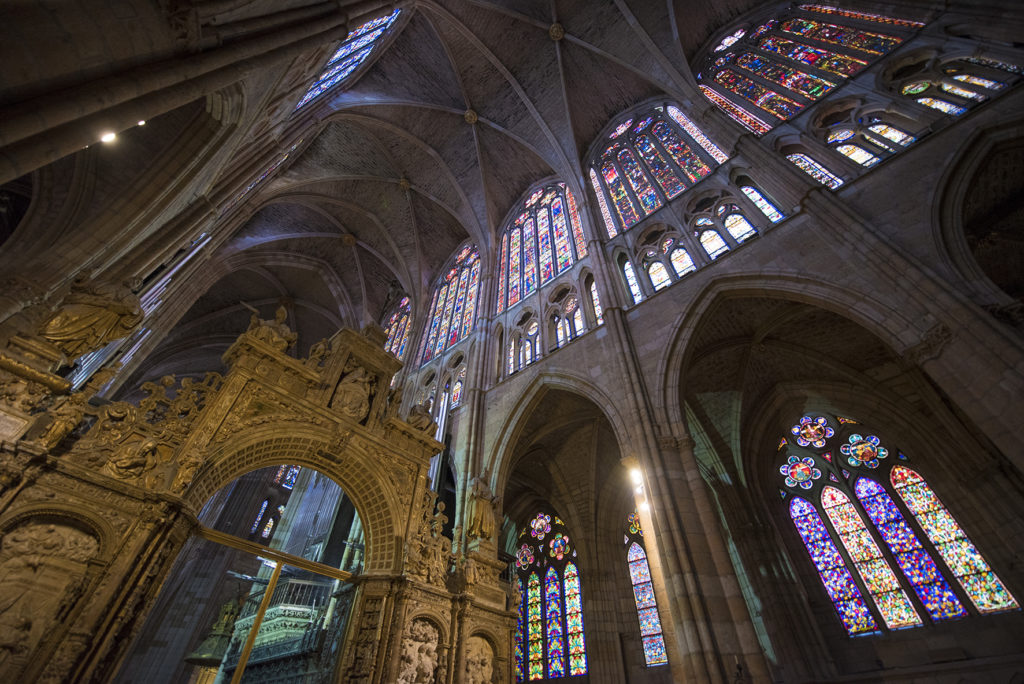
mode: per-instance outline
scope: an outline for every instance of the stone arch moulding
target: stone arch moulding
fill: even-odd
[[[62,525],[73,527],[97,540],[97,550],[94,558],[107,558],[114,550],[114,545],[122,536],[107,520],[79,507],[62,505],[58,503],[38,503],[20,509],[14,514],[0,521],[0,540],[10,532],[20,526],[34,522],[40,523]]]
[[[329,430],[306,423],[278,421],[241,434],[227,445],[211,453],[203,467],[199,470],[185,498],[191,509],[197,512],[214,493],[245,473],[259,468],[288,464],[313,468],[334,480],[353,502],[363,524],[366,537],[365,574],[385,574],[398,571],[402,564],[402,547],[398,540],[405,532],[395,519],[395,514],[403,505],[394,494],[395,487],[387,483],[390,476],[382,460],[369,453],[360,453],[351,446],[339,448],[335,442],[337,435]]]
[[[937,201],[933,201],[932,224],[937,247],[942,258],[950,269],[964,279],[982,305],[1008,303],[1012,300],[981,268],[968,246],[962,216],[967,193],[975,177],[981,169],[984,161],[999,144],[1014,139],[1024,138],[1024,119],[1017,119],[975,132],[966,138],[956,151],[936,187],[943,189],[936,194]]]
[[[877,337],[898,355],[919,341],[929,331],[920,325],[921,319],[930,320],[929,312],[922,310],[915,317],[890,307],[870,295],[836,285],[786,272],[761,272],[735,275],[717,279],[709,283],[693,299],[693,304],[671,324],[671,343],[666,346],[653,380],[658,385],[651,387],[651,396],[661,400],[660,406],[655,406],[656,411],[663,408],[664,415],[660,417],[672,425],[686,426],[685,414],[680,400],[679,383],[683,369],[689,365],[692,339],[706,315],[723,299],[738,297],[758,297],[789,300],[812,305],[839,315],[862,327]]]
[[[610,397],[602,390],[585,379],[566,373],[544,372],[535,377],[521,393],[518,400],[508,413],[495,440],[490,446],[486,461],[495,477],[494,491],[503,491],[512,469],[504,457],[518,441],[524,421],[539,404],[550,390],[563,390],[577,395],[591,402],[599,408],[612,427],[619,445],[629,444],[640,435],[632,435],[627,422]]]

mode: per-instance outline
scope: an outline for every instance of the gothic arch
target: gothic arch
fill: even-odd
[[[395,518],[395,513],[402,505],[387,482],[389,475],[371,456],[338,449],[333,443],[337,435],[328,429],[287,421],[266,424],[239,436],[228,445],[212,452],[185,495],[185,501],[197,512],[216,491],[247,472],[264,467],[288,464],[305,466],[317,470],[335,481],[353,502],[363,523],[366,537],[365,573],[370,574],[390,573],[401,569],[403,549],[397,540],[404,536],[404,526]]]

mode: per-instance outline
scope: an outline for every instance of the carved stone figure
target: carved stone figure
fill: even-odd
[[[332,406],[341,413],[357,421],[361,421],[366,418],[370,408],[369,399],[371,388],[372,378],[363,367],[357,367],[342,378],[337,388]]]
[[[322,365],[330,350],[329,341],[325,338],[313,344],[310,350],[306,363],[313,367],[318,368]]]
[[[202,456],[194,452],[188,452],[181,455],[178,470],[172,485],[172,492],[179,494],[183,493],[191,483],[196,473],[203,462]]]
[[[125,284],[120,286],[103,283],[90,283],[81,279],[76,281],[55,312],[39,328],[39,335],[54,345],[71,361],[82,355],[99,349],[111,341],[126,337],[140,323],[144,316],[138,299]]]
[[[156,460],[158,444],[153,440],[146,440],[139,444],[131,444],[120,448],[106,464],[106,472],[121,480],[135,480],[142,477],[156,465]]]
[[[489,476],[489,471],[485,470],[481,476],[474,477],[471,481],[470,495],[471,501],[467,531],[467,539],[481,539],[485,541],[493,540],[496,526],[495,519],[495,507],[500,503],[500,497],[495,496],[487,483]]]
[[[438,629],[428,621],[420,617],[411,622],[408,633],[404,636],[400,649],[399,673],[396,684],[434,684],[438,666],[439,657],[438,653],[439,635]]]
[[[52,419],[49,425],[38,440],[46,449],[51,450],[59,445],[61,441],[77,427],[82,420],[85,412],[86,398],[84,393],[80,392],[58,400],[48,412]]]
[[[466,641],[465,650],[465,671],[462,680],[465,684],[491,684],[493,676],[493,663],[494,655],[492,646],[484,639],[478,636],[472,636]]]
[[[287,309],[282,305],[275,311],[275,319],[272,321],[260,319],[256,310],[252,314],[249,327],[247,331],[250,336],[269,345],[280,352],[284,352],[294,345],[298,336],[284,323],[287,317]]]
[[[436,430],[437,426],[432,417],[431,412],[432,403],[429,398],[421,404],[412,407],[407,418],[407,423],[415,429],[425,432],[432,433]]]

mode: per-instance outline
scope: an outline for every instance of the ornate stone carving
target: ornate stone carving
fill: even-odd
[[[287,316],[287,309],[282,305],[277,308],[274,321],[260,319],[257,311],[253,310],[249,326],[246,333],[250,338],[267,344],[276,350],[283,353],[296,343],[297,335],[285,323]]]
[[[438,668],[439,658],[438,650],[440,637],[438,629],[428,621],[418,617],[411,622],[407,631],[403,638],[400,650],[399,670],[397,684],[434,684]]]
[[[39,336],[59,349],[71,361],[84,354],[101,349],[109,342],[126,337],[140,323],[144,316],[138,299],[126,284],[116,285],[79,279],[73,285],[56,310],[43,322],[38,331]]]
[[[384,597],[365,597],[362,603],[362,614],[353,643],[353,652],[352,663],[348,671],[347,681],[363,681],[371,675],[378,645],[378,635],[383,617]]]
[[[311,348],[308,357],[306,360],[306,364],[314,368],[320,368],[323,364],[330,351],[330,346],[329,342],[326,338],[314,343]]]
[[[953,335],[950,329],[942,323],[938,323],[930,328],[921,338],[920,342],[907,349],[902,356],[911,363],[918,365],[938,357],[948,342],[952,339]]]
[[[37,440],[39,444],[48,450],[54,449],[80,424],[85,415],[86,397],[85,392],[79,392],[72,395],[58,399],[47,413],[51,421]]]
[[[118,479],[131,482],[138,481],[147,475],[157,465],[158,449],[158,441],[151,439],[147,439],[137,444],[127,444],[118,449],[110,460],[105,464],[105,472]],[[152,488],[157,484],[151,481],[146,484]]]
[[[40,408],[50,394],[45,386],[27,379],[18,377],[6,371],[0,370],[0,407],[11,409],[28,414]]]
[[[469,517],[466,530],[468,540],[479,539],[485,542],[490,542],[494,538],[496,509],[500,504],[501,498],[494,495],[487,482],[491,474],[486,469],[482,474],[472,479],[470,483],[470,496]]]
[[[460,680],[465,684],[492,684],[493,670],[494,650],[486,640],[478,636],[472,636],[465,642],[465,662],[464,675]]]
[[[363,367],[354,364],[350,361],[346,366],[347,372],[337,387],[331,406],[342,414],[358,422],[362,422],[368,415],[370,407],[370,395],[373,389],[374,379]]]
[[[432,434],[436,431],[437,425],[432,418],[431,411],[432,403],[429,398],[421,404],[413,406],[408,415],[406,422],[415,429]]]

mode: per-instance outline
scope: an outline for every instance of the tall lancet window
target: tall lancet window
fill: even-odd
[[[565,524],[558,517],[546,512],[538,512],[520,534],[517,541],[516,564],[517,583],[522,597],[516,631],[515,654],[516,682],[550,680],[588,674],[583,615],[581,577],[577,563],[577,552]]]
[[[530,192],[506,225],[499,252],[497,313],[514,307],[587,255],[586,241],[576,200],[564,183],[549,183]]]
[[[713,168],[729,158],[675,105],[664,103],[622,120],[610,132],[598,149],[589,175],[609,237],[614,237],[709,175]]]
[[[435,287],[426,330],[421,343],[420,362],[425,363],[467,336],[474,327],[481,267],[479,255],[474,245],[464,245],[449,264]]]
[[[1016,600],[922,476],[910,467],[908,457],[852,419],[811,413],[802,417],[779,444],[782,499],[788,500],[787,510],[846,631],[853,636],[914,628],[938,622],[1018,609]]]
[[[408,297],[402,297],[391,316],[387,320],[385,326],[387,337],[385,344],[385,349],[393,354],[400,360],[404,360],[411,325],[410,308],[410,301]]]
[[[868,66],[873,61],[888,53],[923,26],[922,22],[816,4],[800,4],[779,17],[757,24],[734,28],[713,48],[708,51],[698,79],[702,93],[739,124],[758,135],[763,135],[780,123],[796,115]]]
[[[624,538],[627,565],[637,610],[641,638],[646,666],[664,665],[668,663],[665,642],[645,548],[643,533],[638,515],[635,511],[628,516]]]

